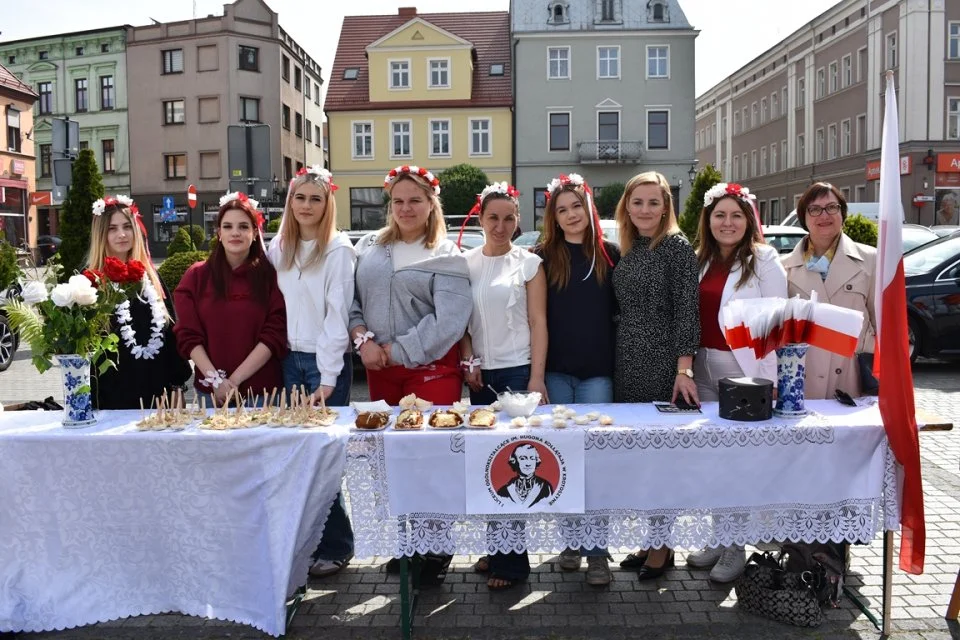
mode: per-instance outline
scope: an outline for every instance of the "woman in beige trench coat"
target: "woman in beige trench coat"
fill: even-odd
[[[876,249],[853,241],[842,230],[847,211],[847,204],[839,190],[829,183],[817,182],[807,189],[797,204],[798,219],[809,234],[782,262],[787,274],[789,297],[798,296],[808,299],[815,290],[819,301],[863,312],[864,320],[857,346],[857,353],[874,351],[875,331],[875,283]],[[838,389],[854,397],[862,395],[857,356],[846,358],[815,347],[810,347],[806,354],[805,397],[809,399],[830,399]]]

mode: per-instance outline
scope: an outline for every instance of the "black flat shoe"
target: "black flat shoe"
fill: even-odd
[[[638,580],[649,580],[661,577],[667,569],[675,566],[675,561],[674,552],[670,551],[667,557],[661,566],[657,567],[653,567],[648,564],[644,563],[637,572]]]
[[[647,557],[647,550],[629,553],[619,564],[620,567],[626,569],[640,569],[644,564]]]

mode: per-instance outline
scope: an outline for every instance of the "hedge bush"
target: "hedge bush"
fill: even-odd
[[[184,251],[168,257],[162,262],[158,269],[158,273],[164,283],[171,292],[176,288],[185,273],[194,263],[206,260],[208,256],[208,252],[204,251]]]
[[[266,225],[265,232],[271,233],[275,233],[279,232],[281,218],[277,217],[269,221]]]
[[[856,242],[870,246],[876,247],[878,239],[878,227],[876,223],[860,214],[847,217],[843,225],[843,230],[846,235]]]

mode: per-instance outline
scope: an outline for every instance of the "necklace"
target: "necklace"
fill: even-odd
[[[144,297],[137,296],[142,301],[147,303],[151,310],[151,335],[146,345],[141,345],[137,342],[136,331],[131,327],[132,316],[130,312],[130,300],[125,300],[117,306],[115,313],[119,326],[120,335],[125,345],[136,359],[152,359],[157,356],[164,343],[163,338],[163,331],[166,321],[164,305],[150,278],[145,274],[142,283],[142,293]]]

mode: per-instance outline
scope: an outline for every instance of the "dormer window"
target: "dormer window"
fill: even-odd
[[[670,22],[668,7],[666,0],[650,0],[647,4],[648,22]]]
[[[548,22],[552,24],[564,24],[569,22],[569,8],[567,3],[563,2],[553,2],[548,5]]]
[[[620,21],[620,16],[619,5],[621,4],[620,0],[596,0],[596,8],[595,21],[599,23],[612,23]]]

